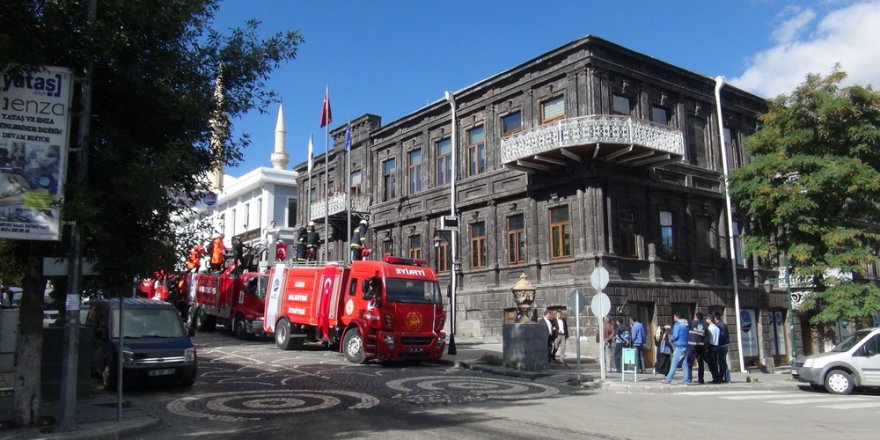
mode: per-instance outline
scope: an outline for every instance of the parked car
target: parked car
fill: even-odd
[[[796,364],[796,368],[792,370],[793,377],[802,382],[808,383],[815,389],[825,388],[828,392],[836,394],[849,394],[855,387],[880,387],[880,327],[858,330],[831,350],[824,353],[808,356]]]
[[[120,350],[120,303],[119,298],[91,300],[86,324],[95,330],[95,346],[92,365],[93,371],[99,375],[105,389],[112,390],[117,387],[118,360],[121,352],[123,359],[123,386],[142,385],[177,385],[190,386],[194,383],[197,372],[197,360],[196,351],[175,307],[167,302],[137,298],[125,298],[122,302],[122,335],[123,345]]]

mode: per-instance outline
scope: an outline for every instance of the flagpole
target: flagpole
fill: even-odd
[[[310,135],[308,147],[307,168],[307,174],[308,184],[307,193],[308,191],[306,204],[307,206],[307,214],[305,222],[303,222],[304,225],[311,221],[311,193],[312,189],[311,185],[312,165],[312,136]]]
[[[346,185],[347,189],[346,193],[347,215],[347,241],[348,245],[346,249],[347,250],[346,255],[347,254],[346,260],[351,264],[351,253],[350,249],[351,243],[351,232],[352,228],[351,221],[351,191],[350,178],[351,156],[351,126],[349,121],[347,125],[345,141],[346,157]]]
[[[325,212],[324,221],[325,227],[323,257],[324,262],[328,261],[327,255],[328,249],[329,225],[329,166],[328,162],[329,152],[329,122],[325,127],[325,202]]]

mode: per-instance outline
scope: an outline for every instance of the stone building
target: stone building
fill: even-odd
[[[351,122],[353,146],[349,154],[344,149],[345,124],[330,131],[332,150],[315,158],[312,174],[303,163],[296,167],[302,200],[311,187],[311,203],[301,203],[300,212],[326,231],[325,216],[330,227],[329,259],[344,260],[347,243],[346,174],[351,177],[353,219],[369,218],[372,255],[392,254],[426,259],[448,285],[452,265],[449,232],[440,230],[440,218],[450,214],[452,184],[460,227],[456,240],[460,264],[457,272],[456,334],[498,338],[513,302],[510,289],[524,273],[537,288],[537,308],[567,305],[571,290],[584,289],[588,300],[594,293],[588,275],[599,265],[609,270],[611,282],[605,290],[612,300],[612,317],[639,316],[652,338],[658,325],[670,324],[672,313],[722,312],[731,329],[731,360],[738,365],[737,334],[742,337],[745,363],[787,364],[790,342],[775,317],[787,315],[788,299],[784,292],[764,286],[769,273],[736,252],[742,332],[738,332],[724,197],[721,136],[731,168],[744,164],[743,139],[756,130],[757,115],[766,110],[766,100],[725,84],[721,91],[723,133],[719,136],[714,79],[669,64],[594,36],[586,36],[451,94],[386,125],[369,113]],[[597,322],[590,313],[580,319],[591,341]],[[455,146],[452,140],[452,102],[455,107]]]

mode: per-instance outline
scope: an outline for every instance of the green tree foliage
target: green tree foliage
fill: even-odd
[[[812,319],[813,324],[832,323],[842,318],[857,321],[880,310],[880,290],[876,283],[865,280],[866,266],[877,263],[880,246],[880,133],[880,95],[868,86],[840,86],[846,74],[836,69],[829,76],[811,75],[790,95],[782,95],[770,101],[768,112],[761,116],[762,126],[747,142],[747,151],[754,158],[749,165],[732,172],[731,191],[740,214],[749,219],[749,229],[744,235],[746,252],[753,253],[771,261],[786,253],[790,258],[795,279],[807,280],[814,286],[803,307],[818,312]],[[853,273],[853,278],[838,275]]]
[[[92,110],[87,142],[87,178],[78,183],[73,174],[81,158],[71,153],[62,209],[64,221],[74,221],[83,228],[84,254],[95,261],[100,275],[88,281],[112,294],[130,291],[133,275],[150,273],[159,266],[169,268],[182,256],[175,252],[174,218],[184,213],[209,187],[205,175],[220,164],[235,165],[249,144],[247,135],[234,139],[230,137],[231,124],[225,123],[252,109],[263,109],[276,98],[263,83],[279,64],[294,59],[303,37],[295,30],[262,37],[256,21],[243,22],[241,27],[216,31],[212,26],[219,0],[5,0],[0,12],[0,71],[22,73],[47,65],[69,67],[80,76],[91,67]],[[26,294],[40,289],[39,263],[44,256],[64,256],[69,245],[32,244],[28,246],[5,246],[4,257],[22,262],[21,273]],[[18,425],[34,423],[40,398],[22,397],[34,411],[16,415]],[[214,120],[221,120],[222,148],[212,148]],[[23,301],[22,316],[40,312],[42,295],[37,303]],[[19,356],[19,370],[40,371],[39,364],[26,366],[35,356]],[[38,325],[22,327],[22,338],[40,334]],[[77,116],[72,121],[71,147],[77,146]],[[38,363],[40,346],[28,339],[24,350],[36,350]],[[223,99],[214,99],[218,77],[223,91]],[[89,4],[97,4],[95,20],[89,21]],[[73,115],[77,115],[80,95],[75,93]]]

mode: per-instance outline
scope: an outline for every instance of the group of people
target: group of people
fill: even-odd
[[[317,261],[317,250],[320,245],[320,235],[315,229],[315,222],[309,222],[308,225],[302,225],[296,230],[295,258],[297,262],[310,261]]]
[[[658,339],[658,363],[663,368],[655,368],[655,372],[665,375],[663,383],[672,384],[676,370],[681,365],[683,370],[683,378],[680,384],[689,385],[692,381],[692,370],[696,363],[698,371],[697,379],[700,384],[705,383],[705,368],[707,364],[711,377],[711,383],[729,383],[730,373],[726,358],[728,353],[729,333],[727,325],[718,313],[704,316],[701,312],[696,312],[691,323],[679,313],[674,314],[674,325],[662,326]]]
[[[711,376],[711,383],[726,383],[730,381],[730,374],[727,362],[729,335],[727,324],[723,322],[719,313],[704,316],[702,312],[696,312],[691,323],[679,314],[675,314],[673,325],[660,326],[656,329],[654,340],[656,355],[653,373],[665,375],[664,383],[672,383],[676,371],[680,366],[683,370],[684,374],[681,384],[691,384],[693,367],[697,366],[697,381],[705,384],[705,372],[707,368]],[[609,362],[606,366],[608,372],[619,372],[623,370],[622,353],[624,348],[635,348],[635,370],[640,374],[644,374],[645,359],[644,354],[647,338],[644,326],[637,318],[630,318],[628,324],[618,317],[614,324],[606,316],[601,333],[604,343],[605,359],[614,359],[613,364]],[[596,333],[596,342],[600,343],[600,332]]]
[[[570,335],[567,319],[567,312],[564,310],[557,311],[549,310],[545,310],[541,323],[546,326],[548,333],[547,345],[548,355],[548,362],[552,363],[556,362],[565,365],[565,359],[567,344],[567,340]]]
[[[636,370],[639,374],[643,374],[645,365],[644,352],[647,337],[644,326],[636,317],[629,318],[628,323],[621,318],[617,318],[613,326],[610,318],[605,317],[602,332],[602,336],[604,343],[606,366],[608,372],[618,371],[622,371],[623,367],[622,361],[623,348],[632,348],[636,350],[635,357],[635,366]],[[596,342],[600,343],[600,332],[596,333]],[[613,358],[614,360],[613,367],[609,360]]]

